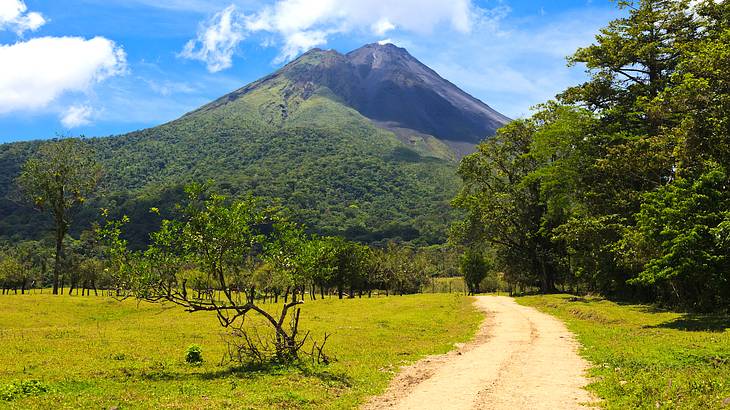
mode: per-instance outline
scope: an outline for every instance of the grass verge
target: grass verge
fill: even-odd
[[[0,391],[8,391],[0,407],[29,409],[36,408],[173,408],[186,409],[235,408],[353,408],[367,396],[381,393],[399,367],[429,354],[442,353],[452,349],[454,343],[468,340],[475,332],[481,317],[465,296],[439,294],[344,300],[330,299],[308,302],[303,306],[301,326],[319,340],[325,332],[333,334],[328,343],[328,352],[338,360],[327,367],[304,363],[300,366],[240,369],[219,363],[224,351],[220,328],[215,317],[206,313],[189,314],[177,307],[114,301],[104,297],[77,297],[44,295],[6,296],[0,298],[0,385]],[[199,367],[185,364],[185,350],[191,344],[202,346],[204,362]],[[23,390],[19,386],[43,386]]]
[[[603,406],[612,409],[643,408],[649,409],[730,408],[730,317],[694,315],[659,310],[651,306],[619,304],[596,298],[573,298],[567,295],[524,296],[517,299],[519,303],[536,308],[564,320],[583,345],[581,352],[593,365],[590,374],[595,380],[588,388],[603,399]]]

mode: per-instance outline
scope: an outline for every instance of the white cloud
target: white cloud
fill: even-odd
[[[41,37],[9,45],[0,45],[0,114],[10,112],[43,109],[63,94],[77,92],[88,93],[93,85],[110,77],[122,74],[126,69],[126,57],[124,51],[112,41],[102,37],[96,37],[89,40],[77,37]]]
[[[13,30],[17,35],[21,35],[26,31],[35,31],[46,22],[45,18],[39,13],[35,12],[28,12],[26,4],[21,0],[0,0],[0,30]]]
[[[93,113],[92,107],[85,105],[75,105],[69,107],[63,114],[61,118],[61,122],[64,127],[69,128],[74,128],[83,125],[88,125],[91,121],[91,117]]]
[[[372,31],[379,36],[381,36],[385,34],[389,31],[393,30],[397,27],[386,18],[382,18],[372,25]]]
[[[244,27],[240,21],[234,5],[231,5],[217,13],[210,19],[206,23],[202,24],[196,39],[188,41],[180,55],[185,58],[199,60],[205,62],[210,72],[217,72],[230,67],[232,63],[232,56],[237,45],[246,37]]]
[[[385,0],[280,0],[274,4],[247,18],[247,30],[256,31],[259,26],[264,30],[278,34],[282,39],[283,45],[280,59],[287,60],[312,47],[326,43],[329,36],[335,34],[342,34],[355,31],[367,31],[379,37],[394,29],[420,34],[430,34],[438,25],[445,25],[459,32],[465,33],[471,31],[472,19],[479,9],[469,0],[403,0],[397,1]]]
[[[470,33],[475,20],[482,16],[483,11],[470,0],[279,0],[252,13],[244,15],[233,4],[219,12],[202,25],[197,38],[187,43],[181,54],[184,57],[204,61],[212,72],[231,67],[233,55],[238,44],[252,33],[263,32],[274,35],[281,49],[278,61],[288,60],[313,47],[326,44],[330,36],[355,32],[366,32],[378,37],[395,30],[406,33],[429,34],[441,26],[460,33]]]

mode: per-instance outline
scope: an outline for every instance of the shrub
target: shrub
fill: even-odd
[[[193,344],[188,347],[186,351],[185,357],[185,361],[189,364],[194,366],[198,366],[202,364],[203,360],[202,352],[202,348],[200,346]]]

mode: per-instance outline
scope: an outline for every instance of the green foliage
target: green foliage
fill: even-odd
[[[471,294],[475,294],[481,291],[480,286],[482,281],[486,278],[490,268],[481,250],[470,248],[462,255],[460,266],[462,274]]]
[[[730,273],[727,254],[729,161],[728,150],[730,91],[727,80],[730,43],[730,6],[727,2],[699,1],[644,0],[618,3],[629,11],[626,17],[614,20],[600,32],[594,44],[578,50],[569,61],[587,65],[590,80],[561,93],[559,102],[543,103],[532,117],[514,122],[500,130],[495,138],[481,144],[476,153],[463,159],[459,172],[465,184],[453,203],[468,215],[453,228],[452,239],[461,244],[487,243],[508,283],[547,292],[559,287],[573,291],[597,291],[610,296],[636,297],[695,310],[727,310]]]
[[[466,245],[485,243],[494,251],[498,269],[505,272],[508,281],[525,286],[539,287],[544,292],[553,290],[560,270],[560,261],[551,243],[551,229],[555,218],[561,216],[555,205],[567,202],[557,197],[549,210],[544,197],[547,190],[558,192],[558,184],[542,184],[546,174],[565,178],[565,173],[552,171],[540,166],[549,163],[544,158],[544,147],[548,146],[560,149],[560,145],[547,141],[533,149],[533,144],[542,138],[554,139],[553,126],[561,130],[562,113],[575,114],[570,110],[560,107],[549,107],[557,112],[548,117],[547,112],[529,119],[515,121],[500,129],[495,137],[479,145],[477,152],[464,158],[458,171],[465,184],[453,202],[454,206],[466,210],[467,218],[453,229],[453,239]]]
[[[13,246],[9,246],[5,249],[0,249],[0,287],[4,293],[12,288],[16,293],[19,290],[24,293],[34,287],[40,286],[43,281],[43,271],[49,263],[38,243],[31,241],[26,241]]]
[[[196,344],[192,344],[186,349],[185,356],[185,362],[193,366],[199,366],[203,363],[203,359],[202,348]]]
[[[730,307],[727,303],[730,299],[730,245],[727,234],[727,228],[730,223],[730,191],[727,186],[728,176],[720,169],[715,169],[693,181],[682,179],[647,195],[638,216],[637,230],[639,240],[651,242],[648,244],[630,244],[626,247],[633,249],[650,249],[645,268],[632,282],[651,285],[657,289],[661,301],[698,310],[710,310]],[[627,240],[634,238],[627,235]]]
[[[49,387],[43,382],[36,380],[24,380],[24,381],[1,385],[0,386],[0,400],[6,401],[10,401],[25,397],[36,396],[50,391]]]
[[[84,203],[89,195],[94,192],[101,174],[101,169],[95,158],[94,153],[84,140],[69,138],[44,143],[38,150],[36,154],[25,162],[17,182],[24,196],[35,206],[42,210],[48,209],[57,221],[68,223],[69,213],[73,207]]]

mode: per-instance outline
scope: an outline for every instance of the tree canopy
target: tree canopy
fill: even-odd
[[[628,15],[613,21],[599,33],[593,45],[577,50],[568,62],[585,64],[590,77],[585,83],[566,89],[556,100],[538,106],[532,117],[515,121],[499,131],[496,137],[481,144],[477,152],[463,159],[459,172],[465,185],[452,203],[466,212],[466,218],[452,228],[452,238],[459,243],[489,247],[494,251],[499,267],[511,281],[546,292],[554,290],[556,284],[566,289],[596,291],[606,294],[657,300],[666,304],[700,310],[720,310],[730,308],[730,266],[728,262],[729,169],[730,113],[728,79],[730,55],[730,6],[727,2],[643,0],[618,2]]]

